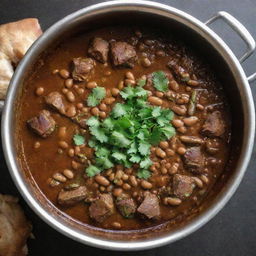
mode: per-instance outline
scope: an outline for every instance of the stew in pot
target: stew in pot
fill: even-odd
[[[230,119],[229,108],[221,85],[207,64],[192,52],[188,47],[153,30],[135,30],[123,27],[109,27],[71,37],[41,59],[26,84],[21,99],[22,104],[19,113],[18,143],[22,153],[24,171],[30,172],[43,193],[56,207],[78,221],[105,229],[126,230],[134,230],[154,226],[187,214],[199,206],[224,170],[229,156],[230,130]]]

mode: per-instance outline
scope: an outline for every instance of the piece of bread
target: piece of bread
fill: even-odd
[[[27,244],[26,246],[27,238],[31,235],[32,226],[25,216],[21,208],[18,203],[18,199],[12,196],[6,195],[0,195],[0,256],[23,256],[27,255]]]
[[[6,24],[0,25],[0,99],[4,99],[5,97],[8,86],[15,67],[21,59],[25,54],[28,49],[32,44],[42,33],[38,20],[34,18],[29,18],[18,21]]]

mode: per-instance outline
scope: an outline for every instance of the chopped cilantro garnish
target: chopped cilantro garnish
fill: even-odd
[[[87,101],[87,105],[93,107],[97,105],[101,102],[101,100],[105,98],[106,94],[106,92],[105,88],[101,87],[96,87],[92,89],[92,93],[88,96]]]
[[[150,171],[145,169],[141,169],[137,172],[137,176],[142,179],[148,179],[151,175]]]
[[[73,136],[73,140],[74,144],[78,146],[81,145],[85,144],[85,139],[82,135],[76,134]]]
[[[153,164],[150,158],[150,146],[157,144],[162,140],[168,139],[176,133],[170,122],[174,116],[171,110],[150,105],[147,100],[148,91],[139,86],[133,87],[127,85],[120,93],[125,103],[116,103],[108,117],[101,121],[96,117],[92,117],[87,120],[91,137],[88,143],[89,146],[95,149],[95,164],[88,167],[86,170],[87,176],[93,176],[104,170],[112,167],[116,164],[121,164],[128,168],[135,163],[139,164],[140,168],[137,174],[138,178],[147,179],[150,175],[149,167]],[[141,82],[139,85],[145,84]]]
[[[169,80],[168,79],[166,76],[166,74],[162,71],[155,71],[157,72],[153,72],[153,82],[154,86],[158,91],[165,92],[167,91],[168,87]]]

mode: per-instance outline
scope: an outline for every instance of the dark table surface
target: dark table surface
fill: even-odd
[[[33,223],[34,228],[33,232],[36,239],[29,241],[29,255],[34,256],[50,256],[111,255],[142,255],[146,256],[161,255],[173,255],[178,256],[182,255],[197,256],[230,256],[247,256],[256,255],[256,174],[255,170],[256,158],[255,146],[250,164],[241,185],[233,197],[223,210],[212,220],[202,228],[186,238],[172,244],[156,249],[140,252],[114,252],[97,249],[80,244],[65,237],[54,230],[37,217],[21,198],[21,203],[25,210],[27,215]],[[66,15],[83,7],[96,3],[101,1],[84,0],[0,0],[0,23],[4,23],[28,17],[36,17],[39,19],[43,29],[45,30],[55,22]],[[218,11],[222,10],[227,11],[233,15],[245,25],[256,39],[256,0],[163,0],[158,2],[165,3],[178,8],[196,17],[202,21],[206,21],[209,17]],[[218,21],[213,27],[228,43],[235,53],[241,54],[245,47],[241,41],[230,28]],[[1,173],[0,184],[0,192],[20,196],[11,179],[7,169],[1,147],[0,150],[0,169]],[[256,60],[255,54],[243,64],[246,73],[250,74],[256,71]],[[256,100],[256,83],[252,83],[251,86],[254,97]]]

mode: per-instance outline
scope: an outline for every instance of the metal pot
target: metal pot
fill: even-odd
[[[113,1],[97,4],[78,11],[62,19],[47,30],[31,47],[17,68],[10,84],[2,116],[2,144],[10,173],[16,185],[26,201],[39,216],[55,229],[67,236],[82,243],[102,248],[114,250],[134,250],[147,249],[171,243],[188,235],[196,230],[206,223],[221,210],[235,192],[244,174],[251,156],[254,138],[255,119],[254,110],[254,105],[248,81],[256,79],[256,74],[246,77],[240,63],[253,53],[255,47],[255,43],[252,37],[242,24],[229,14],[225,12],[220,12],[208,21],[204,23],[189,15],[175,8],[154,2],[133,0],[124,0],[122,1]],[[56,210],[40,193],[35,184],[27,179],[20,168],[16,152],[15,137],[16,116],[18,104],[24,81],[29,71],[39,56],[43,52],[60,39],[82,27],[85,29],[113,24],[121,24],[123,23],[136,23],[140,22],[163,27],[168,32],[176,31],[183,35],[185,41],[189,39],[189,43],[207,56],[209,63],[215,66],[220,75],[224,85],[229,84],[224,88],[229,96],[231,111],[241,118],[233,118],[233,128],[234,139],[233,148],[236,155],[233,165],[224,186],[219,187],[217,195],[209,199],[209,203],[205,209],[181,226],[163,233],[160,229],[151,234],[151,230],[145,231],[147,236],[138,235],[135,239],[126,232],[109,233],[101,230],[91,232],[80,229],[78,224],[71,221]],[[220,37],[207,26],[216,19],[221,19],[225,21],[234,29],[247,45],[247,51],[239,61]],[[238,136],[238,128],[241,136]]]

